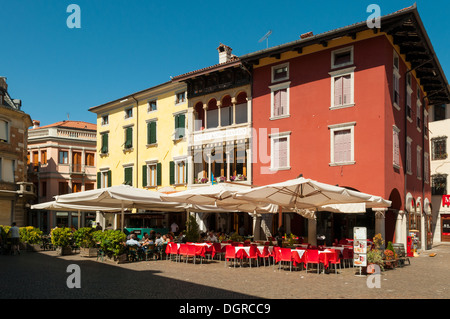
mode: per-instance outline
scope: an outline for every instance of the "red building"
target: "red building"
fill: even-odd
[[[295,234],[306,236],[313,242],[318,234],[326,235],[327,241],[352,236],[353,226],[367,226],[369,237],[381,232],[385,241],[405,242],[410,230],[421,229],[426,225],[429,207],[422,204],[431,202],[427,109],[432,105],[450,102],[448,84],[415,6],[381,17],[381,28],[370,29],[364,22],[317,35],[308,34],[293,42],[241,56],[242,63],[252,70],[252,123],[253,185],[263,185],[295,178],[302,173],[304,177],[331,184],[336,184],[383,197],[393,202],[389,211],[369,211],[365,214],[317,214],[316,224],[292,213],[282,221]],[[427,241],[428,230],[422,231],[420,237],[423,246]],[[276,220],[273,229],[278,226]]]

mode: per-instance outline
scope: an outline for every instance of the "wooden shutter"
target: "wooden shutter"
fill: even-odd
[[[126,133],[125,148],[132,148],[133,144],[132,145],[133,133],[132,127],[127,127],[126,129]]]
[[[148,167],[147,165],[143,165],[142,168],[142,186],[144,187],[148,186],[147,179],[147,171]]]
[[[335,134],[334,139],[334,162],[347,162],[351,161],[351,131],[349,130],[340,130],[342,131],[337,131],[333,134]]]
[[[107,177],[108,181],[107,182],[107,186],[110,187],[112,186],[112,172],[110,169],[107,173]]]
[[[170,161],[170,183],[171,185],[175,184],[175,165],[174,161]]]
[[[101,187],[101,176],[102,178],[101,172],[97,172],[97,189],[100,189]]]
[[[157,163],[157,186],[161,186],[162,185],[162,181],[160,180],[162,180],[161,167],[161,163]]]
[[[336,77],[334,80],[334,106],[342,105],[342,89],[343,87],[342,80],[343,82],[342,77]]]
[[[347,75],[342,77],[343,79],[343,95],[342,93],[343,99],[342,104],[347,104],[351,103],[351,75]]]
[[[287,167],[288,165],[288,139],[286,138],[281,138],[278,140],[279,144],[279,167]]]
[[[280,104],[279,115],[286,115],[287,113],[288,102],[287,93],[287,89],[281,89],[280,92]]]
[[[126,167],[124,170],[125,179],[124,181],[126,185],[133,185],[132,177],[133,171],[132,167]]]
[[[274,92],[274,101],[273,112],[273,116],[277,116],[280,115],[280,110],[279,112],[281,105],[281,92],[282,91],[278,90]]]
[[[154,144],[157,142],[156,129],[156,121],[152,121],[147,123],[147,144]]]
[[[399,142],[399,134],[398,132],[394,130],[393,135],[393,164],[397,166],[400,166],[400,161]]]
[[[183,138],[185,134],[185,114],[179,114],[178,117],[178,129],[179,133],[178,134],[178,138]]]
[[[102,144],[101,153],[108,153],[108,133],[103,133],[102,136]]]

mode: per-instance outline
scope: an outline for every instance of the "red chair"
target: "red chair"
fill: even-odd
[[[234,268],[236,264],[236,259],[235,246],[231,245],[227,245],[226,247],[225,258],[225,266],[226,268],[226,264],[229,259],[233,259],[234,264]]]
[[[258,250],[256,245],[251,245],[248,253],[247,258],[249,262],[250,268],[251,266],[251,260],[256,260],[257,266],[258,267],[259,267],[258,254]]]
[[[181,261],[181,257],[182,257],[186,258],[188,253],[188,245],[186,244],[180,244],[180,247],[178,253],[180,261]]]
[[[263,249],[261,253],[259,249],[257,251],[259,258],[262,258],[264,262],[264,266],[265,266],[266,258],[268,261],[270,267],[270,259],[271,255],[269,251],[268,246],[263,246]]]
[[[222,251],[221,244],[219,243],[213,243],[212,248],[212,259],[213,257],[213,260],[216,255],[219,256],[220,260],[221,260],[222,255]]]
[[[195,260],[197,253],[197,247],[194,245],[187,245],[186,262],[186,264],[188,260],[191,256],[193,260],[194,265],[195,264]]]
[[[343,259],[344,269],[345,267],[346,262],[348,262],[350,266],[351,267],[353,263],[353,249],[348,248],[344,248],[343,253]]]
[[[279,261],[279,270],[281,267],[282,262],[289,262],[290,264],[290,271],[292,271],[292,265],[293,259],[290,248],[281,248],[280,252]]]
[[[320,267],[319,252],[317,249],[308,249],[305,253],[306,273],[308,270],[308,265],[311,264],[317,264],[317,271],[319,274]]]
[[[273,256],[273,266],[275,266],[275,264],[279,262],[279,260],[281,253],[281,248],[277,246],[274,246],[273,249],[272,258]]]
[[[334,265],[335,271],[336,274],[337,272],[337,266],[338,264],[341,271],[341,263],[340,256],[340,252],[339,250],[331,249],[329,250],[334,252],[334,253],[333,257],[329,258],[328,261],[329,264]]]

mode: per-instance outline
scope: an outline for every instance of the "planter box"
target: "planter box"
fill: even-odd
[[[57,255],[61,256],[66,255],[71,255],[72,253],[72,248],[70,247],[57,247],[56,250]]]
[[[111,256],[105,256],[105,259],[110,262],[117,263],[115,264],[120,264],[128,262],[127,259],[127,255],[125,254],[123,254],[116,257],[115,256],[109,257]]]
[[[28,244],[27,242],[26,246],[26,250],[29,252],[36,252],[41,251],[41,245],[37,244]]]
[[[80,248],[80,256],[83,257],[97,257],[98,252],[98,248]]]

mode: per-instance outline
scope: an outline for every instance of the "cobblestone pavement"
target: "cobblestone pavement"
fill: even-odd
[[[98,261],[94,258],[82,258],[78,254],[60,257],[52,251],[34,253],[27,252],[14,256],[0,256],[0,299],[41,299],[56,298],[70,299],[74,298],[87,299],[141,298],[174,299],[250,299],[254,298],[283,299],[431,299],[446,299],[450,297],[450,245],[441,245],[422,253],[418,257],[410,258],[411,264],[404,267],[386,271],[381,274],[379,288],[368,288],[366,276],[357,276],[354,268],[338,269],[338,273],[318,274],[314,271],[289,271],[289,266],[279,270],[278,266],[242,267],[227,267],[223,261],[216,260],[206,263],[178,263],[170,260],[154,261],[142,261],[117,265],[108,261]],[[80,266],[81,280],[81,288],[68,289],[66,280],[72,274],[66,270],[71,263]],[[434,258],[429,255],[436,252]]]

